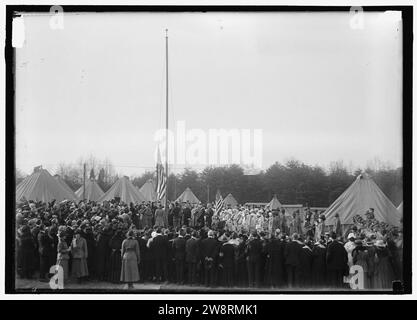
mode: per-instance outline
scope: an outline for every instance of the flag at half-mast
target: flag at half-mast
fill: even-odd
[[[216,196],[215,209],[215,213],[218,214],[220,213],[223,207],[224,200],[219,190],[217,190]]]
[[[158,146],[157,155],[156,176],[157,183],[156,186],[157,200],[163,203],[165,202],[166,190],[167,179],[165,170],[161,160],[161,157],[159,148]]]

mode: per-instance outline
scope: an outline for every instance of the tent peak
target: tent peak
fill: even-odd
[[[358,180],[365,179],[371,179],[370,175],[367,173],[363,171],[364,172],[362,172],[358,175],[356,179]]]

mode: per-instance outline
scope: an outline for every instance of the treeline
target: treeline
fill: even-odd
[[[318,207],[327,207],[342,193],[343,193],[362,171],[358,169],[351,174],[342,164],[333,165],[329,170],[316,166],[310,166],[298,161],[291,160],[284,164],[275,163],[266,170],[257,175],[245,175],[243,169],[236,165],[225,167],[209,167],[199,173],[195,171],[187,169],[180,175],[170,175],[168,181],[168,191],[169,199],[175,199],[183,192],[186,187],[190,187],[197,197],[203,202],[214,201],[217,189],[219,189],[224,197],[231,192],[239,203],[252,202],[269,202],[275,193],[282,204],[300,204]],[[364,172],[369,174],[386,195],[397,206],[402,202],[402,168],[382,168],[377,170],[368,168]]]
[[[277,162],[264,171],[256,175],[245,175],[244,169],[237,165],[218,167],[208,167],[199,172],[187,168],[181,174],[170,174],[168,178],[168,196],[170,200],[174,200],[184,191],[186,187],[190,187],[195,194],[202,202],[215,201],[216,191],[219,189],[224,197],[231,192],[239,203],[252,202],[269,202],[275,193],[282,204],[300,204],[318,207],[327,207],[353,182],[357,175],[361,173],[361,169],[352,172],[341,162],[334,162],[327,168],[316,166],[311,166],[296,160],[290,160],[283,164]],[[364,171],[368,173],[396,207],[402,202],[402,168],[394,168],[387,166],[368,166]],[[87,163],[88,173],[87,177],[94,176],[103,190],[107,191],[118,177],[111,162],[107,160],[103,162],[91,158]],[[61,164],[57,171],[74,191],[82,185],[83,173],[83,160],[74,165]],[[155,179],[155,172],[146,172],[139,176],[131,177],[133,184],[140,188],[148,179]],[[24,177],[17,175],[17,183]]]

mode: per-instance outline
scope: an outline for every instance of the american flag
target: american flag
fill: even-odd
[[[216,196],[215,209],[215,213],[218,214],[219,214],[223,207],[224,199],[223,199],[221,194],[219,190],[217,190]]]
[[[166,188],[166,173],[164,169],[164,167],[161,161],[160,151],[158,147],[156,171],[157,187],[156,185],[157,200],[163,203],[165,202]]]

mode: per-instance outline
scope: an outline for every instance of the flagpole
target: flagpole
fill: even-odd
[[[86,172],[86,163],[84,163],[83,166],[83,202],[85,199],[85,188]]]
[[[168,176],[169,178],[168,169],[168,130],[169,124],[168,119],[169,121],[168,114],[168,92],[169,94],[168,87],[168,29],[166,29],[166,35],[165,39],[166,49],[166,151],[165,155],[166,159],[165,163],[166,171],[166,182],[165,203],[165,211],[167,215],[168,213]]]

